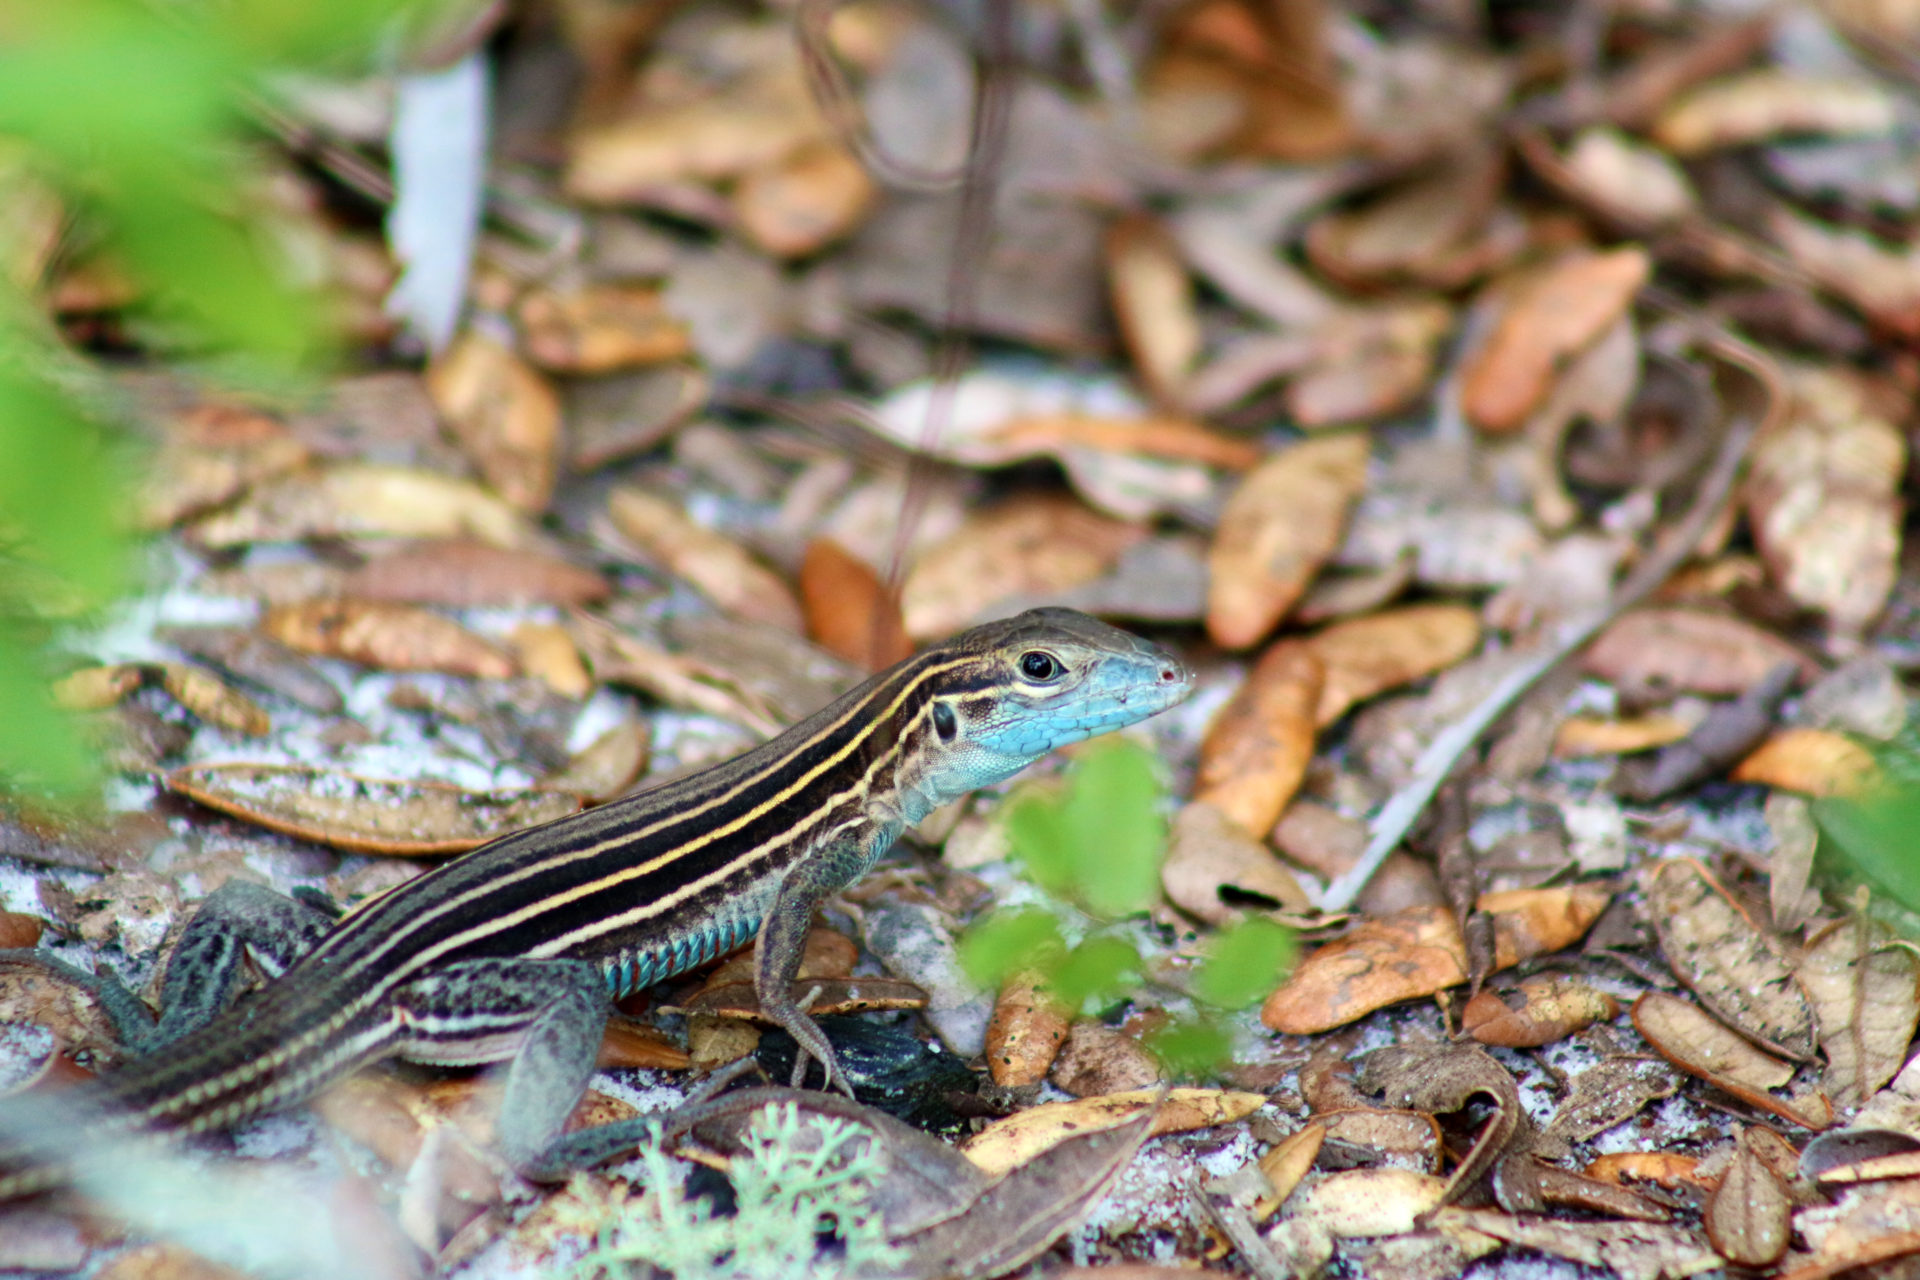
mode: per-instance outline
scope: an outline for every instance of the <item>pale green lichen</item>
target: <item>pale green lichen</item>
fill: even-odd
[[[617,1219],[600,1225],[595,1245],[574,1269],[574,1280],[620,1280],[644,1272],[646,1263],[680,1280],[858,1280],[895,1273],[905,1252],[889,1242],[879,1214],[871,1205],[870,1192],[885,1168],[870,1135],[857,1125],[823,1116],[802,1116],[793,1104],[768,1107],[748,1125],[746,1151],[732,1160],[730,1173],[738,1205],[733,1216],[717,1216],[707,1198],[686,1196],[682,1168],[655,1142],[640,1150],[646,1195],[625,1207]]]

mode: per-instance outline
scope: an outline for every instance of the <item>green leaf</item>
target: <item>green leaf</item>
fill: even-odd
[[[1025,790],[1009,804],[1006,822],[1011,848],[1035,882],[1048,891],[1076,901],[1099,919],[1115,919],[1149,908],[1157,898],[1167,830],[1161,812],[1163,792],[1153,755],[1134,743],[1116,740],[1095,745],[1083,753],[1061,788]]]
[[[1174,1075],[1199,1076],[1210,1075],[1231,1058],[1231,1036],[1223,1026],[1191,1020],[1175,1020],[1155,1030],[1144,1038],[1145,1044]]]
[[[1874,882],[1909,910],[1920,911],[1920,786],[1901,784],[1856,797],[1815,800],[1813,810],[1817,823],[1859,874]]]
[[[1222,1009],[1244,1008],[1265,998],[1279,985],[1294,961],[1296,948],[1292,931],[1265,917],[1249,917],[1220,930],[1209,943],[1206,958],[1195,973],[1192,988],[1195,998]]]
[[[1044,978],[1052,976],[1064,958],[1065,949],[1058,923],[1051,914],[1038,908],[996,913],[966,932],[959,944],[959,957],[963,968],[973,982],[990,990],[997,990],[1009,977],[1024,971],[1034,971]]]
[[[1139,981],[1142,965],[1137,949],[1127,940],[1108,936],[1097,936],[1086,940],[1071,950],[1053,974],[1050,985],[1054,993],[1069,1009],[1080,1011],[1092,1000],[1115,997],[1124,994]]]
[[[67,798],[78,794],[94,779],[92,758],[82,744],[76,725],[53,704],[31,646],[18,627],[0,617],[0,782],[24,781]]]

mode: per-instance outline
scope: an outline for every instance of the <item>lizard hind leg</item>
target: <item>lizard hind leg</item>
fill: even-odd
[[[393,1016],[401,1027],[396,1052],[409,1060],[446,1065],[463,1065],[507,1061],[496,1131],[498,1147],[511,1166],[536,1181],[548,1177],[547,1151],[560,1137],[591,1076],[610,1007],[607,984],[599,966],[579,960],[492,958],[457,962],[408,984],[393,997]]]

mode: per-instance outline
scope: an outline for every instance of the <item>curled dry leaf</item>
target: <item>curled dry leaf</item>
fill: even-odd
[[[1781,947],[1697,860],[1679,857],[1655,864],[1642,874],[1649,915],[1670,968],[1709,1009],[1758,1044],[1799,1060],[1811,1059],[1814,1048],[1814,1016]]]
[[[1203,343],[1192,281],[1173,238],[1159,222],[1141,213],[1121,218],[1110,228],[1106,240],[1107,274],[1112,303],[1132,364],[1152,399],[1163,405],[1178,406],[1183,386]]]
[[[1680,97],[1669,105],[1652,127],[1655,140],[1666,149],[1684,156],[1719,148],[1748,145],[1785,135],[1809,133],[1835,135],[1882,133],[1893,127],[1895,119],[1895,101],[1879,84],[1865,77],[1819,78],[1777,68],[1764,68],[1713,81]]]
[[[1623,211],[1640,223],[1665,224],[1681,220],[1696,209],[1699,201],[1683,171],[1666,154],[1638,142],[1608,125],[1588,128],[1578,136],[1564,162],[1564,173],[1584,198],[1604,209]]]
[[[809,977],[794,983],[793,994],[796,1001],[814,992],[808,1011],[816,1016],[824,1016],[926,1008],[929,998],[925,990],[907,981],[887,978],[845,978]],[[716,986],[710,985],[673,1007],[690,1015],[708,1015],[773,1025],[773,1021],[763,1010],[753,981],[739,981]]]
[[[1028,1162],[1070,1135],[1126,1122],[1153,1106],[1159,1091],[1144,1089],[1066,1102],[1040,1104],[996,1121],[962,1143],[962,1151],[981,1171],[998,1176]],[[1263,1094],[1200,1088],[1175,1088],[1167,1091],[1149,1131],[1155,1136],[1226,1124],[1245,1118],[1268,1101]]]
[[[59,1052],[87,1051],[99,1065],[112,1065],[120,1045],[115,1027],[93,991],[37,959],[37,952],[24,955],[0,956],[0,1023],[22,1023],[43,1027],[52,1034]]]
[[[1576,1143],[1587,1141],[1640,1113],[1649,1104],[1673,1096],[1681,1087],[1682,1077],[1659,1058],[1648,1056],[1610,1056],[1574,1076],[1571,1090],[1533,1142],[1534,1153],[1544,1159],[1562,1159]]]
[[[1313,1034],[1339,1027],[1383,1006],[1429,995],[1467,980],[1466,947],[1451,909],[1440,906],[1412,908],[1386,918],[1363,921],[1345,937],[1322,947],[1302,959],[1290,977],[1263,1005],[1260,1018],[1271,1029],[1290,1034]],[[1494,917],[1496,969],[1568,946],[1582,937],[1611,899],[1608,889],[1586,884],[1560,889],[1511,891],[1481,896],[1478,908]]]
[[[604,575],[545,552],[505,548],[467,540],[421,542],[381,554],[344,576],[338,594],[364,599],[458,608],[512,606],[540,604],[579,605],[604,599],[612,589]]]
[[[1920,964],[1910,949],[1894,944],[1889,931],[1876,920],[1857,918],[1832,923],[1813,937],[1799,959],[1795,973],[1812,1003],[1822,1051],[1828,1060],[1827,1084],[1837,1106],[1856,1106],[1875,1094],[1900,1070],[1920,1022]]]
[[[1687,1000],[1650,990],[1637,999],[1631,1012],[1635,1028],[1661,1056],[1681,1070],[1702,1079],[1750,1104],[1805,1128],[1820,1130],[1832,1122],[1832,1108],[1824,1095],[1816,1094],[1786,1102],[1766,1091],[1786,1084],[1794,1075],[1793,1065],[1769,1056]]]
[[[1487,431],[1517,431],[1547,398],[1560,365],[1603,335],[1625,312],[1649,275],[1651,262],[1644,250],[1630,246],[1603,253],[1582,252],[1569,255],[1511,290],[1490,337],[1467,361],[1462,371],[1461,404],[1470,421]]]
[[[1920,251],[1905,243],[1891,247],[1869,232],[1831,226],[1778,208],[1767,221],[1771,235],[1796,268],[1827,290],[1850,303],[1878,328],[1909,341],[1920,334]]]
[[[312,452],[279,421],[250,410],[210,404],[192,408],[175,420],[149,471],[142,477],[135,518],[136,527],[149,532],[167,528],[186,518],[224,505],[254,486],[300,469],[310,461]]]
[[[1254,835],[1264,834],[1273,826],[1296,792],[1311,761],[1317,732],[1316,715],[1322,695],[1325,665],[1314,649],[1302,641],[1286,640],[1270,647],[1234,696],[1215,717],[1201,746],[1194,801],[1211,805]]]
[[[1443,303],[1425,298],[1388,305],[1348,308],[1335,312],[1314,337],[1314,356],[1286,387],[1283,398],[1289,415],[1304,428],[1315,428],[1374,421],[1413,405],[1425,391],[1433,375],[1436,347],[1451,331],[1454,313]]]
[[[691,583],[721,609],[743,619],[799,632],[803,625],[801,606],[787,583],[737,543],[693,521],[677,504],[637,489],[623,488],[610,495],[608,511],[619,530],[659,559],[668,570]]]
[[[1037,1085],[1044,1080],[1068,1034],[1069,1022],[1067,1011],[1039,985],[1033,975],[1019,975],[1009,980],[1000,990],[986,1033],[986,1056],[990,1077],[1000,1087],[1021,1087]]]
[[[172,771],[164,781],[170,790],[224,813],[282,833],[347,850],[396,856],[427,856],[464,852],[503,834],[579,811],[580,796],[536,788],[479,793],[442,783],[369,778],[301,765],[197,764]]]
[[[551,499],[557,471],[561,416],[558,396],[544,378],[501,342],[478,329],[469,329],[428,368],[425,385],[470,460],[488,485],[519,510],[538,515]]]
[[[1323,273],[1361,293],[1375,286],[1412,281],[1450,289],[1462,286],[1526,246],[1525,222],[1499,204],[1507,167],[1503,149],[1477,138],[1442,156],[1421,174],[1360,207],[1323,214],[1308,227],[1304,242],[1310,259]]]
[[[1745,497],[1754,538],[1775,582],[1800,605],[1824,612],[1840,635],[1857,636],[1883,611],[1898,575],[1903,507],[1898,494],[1907,459],[1905,438],[1893,419],[1873,405],[1872,389],[1851,373],[1839,370],[1803,369],[1795,372],[1791,412],[1754,440]],[[1911,403],[1897,407],[1898,420],[1910,415]]]
[[[46,922],[37,917],[24,913],[9,911],[0,911],[0,950],[27,949],[37,946]]]
[[[1360,1107],[1314,1113],[1326,1127],[1325,1143],[1330,1165],[1375,1164],[1435,1175],[1442,1169],[1446,1153],[1445,1137],[1435,1117],[1422,1111],[1373,1107]]]
[[[1698,1157],[1672,1152],[1654,1152],[1608,1153],[1595,1158],[1582,1170],[1586,1176],[1598,1180],[1624,1184],[1628,1182],[1647,1182],[1672,1191],[1688,1185],[1708,1190],[1714,1183],[1696,1172],[1701,1161]]]
[[[1228,648],[1247,648],[1268,634],[1300,598],[1315,575],[1339,547],[1351,506],[1364,484],[1371,439],[1361,432],[1307,440],[1282,449],[1248,475],[1227,500],[1209,557],[1208,631],[1215,641]]]
[[[693,1064],[690,1055],[657,1028],[616,1015],[608,1020],[594,1064],[600,1069],[620,1068],[627,1069],[684,1070]],[[589,1093],[588,1099],[603,1096]]]
[[[1252,1213],[1256,1222],[1264,1221],[1289,1198],[1314,1165],[1328,1131],[1326,1123],[1316,1121],[1276,1143],[1259,1159],[1258,1166],[1271,1187],[1271,1194],[1260,1197]]]
[[[269,637],[301,652],[344,659],[385,670],[430,671],[485,678],[506,679],[518,673],[512,658],[494,644],[441,615],[412,606],[380,602],[348,600],[325,600],[271,607],[261,620],[261,631]]]
[[[997,601],[1013,595],[1048,596],[1097,579],[1110,570],[1122,553],[1147,535],[1143,528],[1099,515],[1072,498],[1034,495],[1014,499],[968,518],[961,528],[923,554],[910,572],[902,592],[901,611],[909,635],[919,640],[944,636],[983,617]]]
[[[1777,732],[1733,769],[1729,775],[1734,781],[1767,785],[1782,790],[1818,797],[1847,796],[1872,788],[1881,775],[1873,753],[1844,734],[1825,729],[1791,728]]]
[[[669,312],[659,290],[652,287],[608,284],[562,293],[539,291],[522,298],[517,313],[530,357],[546,369],[572,374],[593,374],[680,359],[693,353],[688,327]]]
[[[532,527],[518,509],[475,483],[416,468],[360,463],[346,463],[298,472],[256,487],[234,509],[206,516],[187,527],[188,538],[213,548],[312,538],[394,537],[399,538],[475,538],[500,547],[524,546],[535,540]]]
[[[1442,1178],[1398,1168],[1372,1168],[1336,1172],[1299,1189],[1288,1201],[1284,1218],[1266,1237],[1286,1275],[1316,1275],[1332,1257],[1336,1238],[1399,1236],[1415,1231],[1427,1215],[1440,1208],[1446,1185]]]
[[[1312,904],[1292,872],[1242,825],[1205,800],[1197,800],[1181,809],[1173,820],[1167,857],[1161,871],[1162,885],[1171,903],[1206,923],[1221,925],[1244,916],[1249,899],[1264,899],[1287,911],[1306,912]]]
[[[1530,978],[1523,982],[1514,996],[1504,999],[1489,990],[1482,990],[1468,1002],[1461,1015],[1461,1029],[1480,1043],[1509,1048],[1529,1048],[1542,1046],[1565,1038],[1598,1021],[1608,1021],[1619,1014],[1619,1003],[1607,994],[1585,984],[1566,979]]]
[[[808,635],[823,648],[869,672],[890,666],[913,653],[897,601],[872,567],[830,538],[821,537],[809,543],[801,564],[798,584]]]
[[[1740,694],[1783,661],[1797,664],[1806,680],[1817,678],[1820,668],[1795,648],[1768,631],[1737,617],[1677,608],[1648,608],[1631,611],[1612,624],[1587,648],[1580,662],[1587,672],[1636,692],[1683,690],[1722,697]]]
[[[828,142],[806,145],[770,165],[748,172],[734,189],[733,206],[739,229],[763,251],[778,258],[805,257],[848,235],[862,223],[878,195],[878,187],[858,159],[840,146]]]
[[[1470,655],[1480,642],[1480,621],[1474,610],[1463,605],[1434,604],[1409,606],[1334,623],[1305,641],[1322,662],[1325,676],[1314,719],[1323,728],[1337,722],[1351,707],[1389,690],[1450,667]]]
[[[1134,1036],[1087,1019],[1075,1020],[1050,1073],[1053,1084],[1075,1097],[1089,1097],[1147,1088],[1163,1077],[1163,1070],[1154,1055]]]
[[[1561,722],[1555,732],[1553,755],[1562,759],[1639,753],[1676,742],[1686,737],[1698,723],[1697,718],[1670,712],[1657,712],[1623,720],[1574,715]]]

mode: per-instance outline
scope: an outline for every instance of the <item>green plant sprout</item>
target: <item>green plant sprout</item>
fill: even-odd
[[[1157,901],[1166,847],[1165,790],[1150,752],[1121,738],[1085,749],[1060,785],[1026,787],[1009,801],[1005,821],[1013,856],[1030,880],[1063,905],[995,912],[961,938],[961,961],[972,980],[992,990],[1018,975],[1028,975],[1071,1015],[1082,1013],[1136,991],[1147,979],[1139,949],[1117,929],[1123,920],[1149,910]],[[1268,919],[1250,915],[1213,935],[1193,976],[1190,993],[1202,1012],[1174,1018],[1147,1038],[1147,1045],[1176,1073],[1209,1074],[1230,1057],[1230,1036],[1218,1015],[1250,1006],[1270,992],[1292,963],[1295,944],[1290,930]]]
[[[33,579],[50,576],[80,611],[104,607],[125,584],[130,539],[124,523],[129,485],[100,416],[97,376],[67,348],[45,317],[43,273],[58,249],[34,249],[37,240],[78,240],[120,265],[138,286],[141,332],[161,335],[176,351],[233,361],[278,376],[311,363],[327,346],[311,301],[292,285],[250,196],[261,188],[244,103],[266,73],[301,67],[364,65],[378,42],[424,6],[414,0],[252,0],[156,4],[148,0],[60,0],[48,4],[8,6],[0,25],[0,281],[0,778],[71,800],[91,782],[91,763],[74,725],[51,702],[41,651],[53,619],[36,603]]]
[[[733,1216],[718,1216],[706,1197],[687,1197],[679,1169],[658,1143],[646,1143],[639,1152],[646,1195],[600,1226],[594,1247],[572,1270],[576,1280],[614,1280],[655,1266],[679,1280],[843,1280],[892,1273],[907,1259],[904,1250],[890,1243],[869,1196],[885,1169],[868,1135],[856,1124],[824,1116],[802,1116],[793,1104],[768,1106],[749,1123],[746,1152],[734,1158],[729,1172],[737,1203]],[[821,1248],[829,1236],[837,1243],[830,1249]]]

